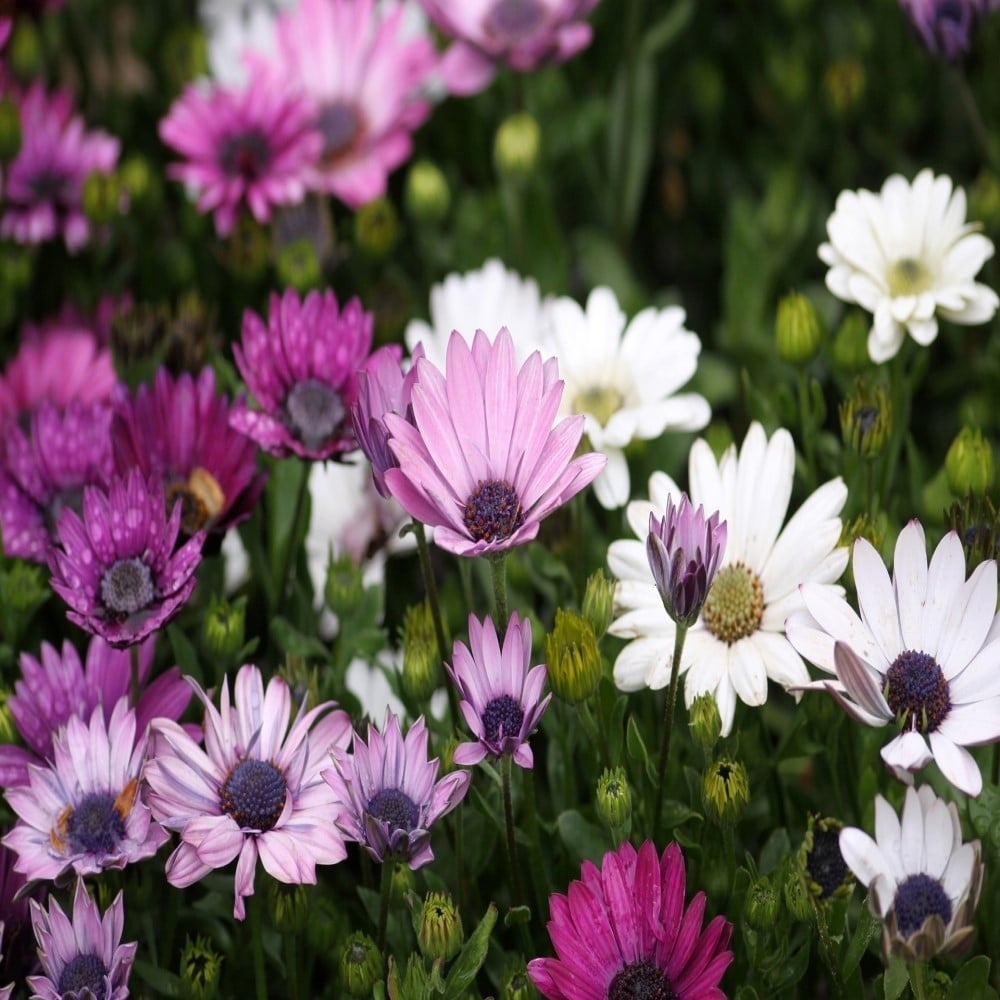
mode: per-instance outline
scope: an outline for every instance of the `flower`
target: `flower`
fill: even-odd
[[[319,154],[323,139],[310,126],[310,109],[304,101],[255,74],[245,88],[188,86],[158,125],[162,141],[186,158],[187,162],[169,165],[167,174],[188,184],[197,195],[200,212],[213,212],[216,231],[221,236],[230,235],[241,208],[246,206],[259,223],[269,222],[272,206],[298,203],[305,197],[305,168]]]
[[[235,406],[229,423],[273,455],[286,456],[290,454],[313,460],[332,458],[357,447],[349,412],[358,392],[356,373],[368,356],[372,343],[373,317],[354,297],[341,308],[333,291],[311,292],[301,301],[294,289],[288,288],[281,297],[271,294],[267,324],[251,310],[244,312],[241,343],[233,346],[237,368],[262,410],[252,410],[244,404]]]
[[[47,910],[32,900],[32,922],[38,946],[38,955],[45,975],[28,976],[27,981],[33,996],[43,1000],[61,1000],[90,996],[107,1000],[125,1000],[129,995],[128,983],[138,943],[120,944],[125,921],[123,895],[120,891],[103,916],[82,881],[78,878],[74,892],[72,920],[67,917],[54,897],[50,897]]]
[[[680,668],[685,675],[685,697],[688,708],[699,694],[711,691],[717,703],[724,736],[731,732],[737,697],[750,706],[766,702],[769,679],[785,686],[808,683],[808,670],[783,633],[785,618],[802,604],[798,584],[810,580],[838,595],[843,591],[834,585],[848,562],[848,549],[838,546],[841,530],[840,513],[848,492],[839,476],[820,487],[801,506],[782,529],[792,490],[796,452],[789,432],[781,428],[768,439],[761,425],[753,422],[739,451],[732,444],[717,463],[706,440],[695,441],[688,458],[692,500],[727,521],[727,543],[724,557],[700,615],[686,636]],[[659,689],[668,684],[675,637],[675,623],[665,615],[642,541],[618,540],[609,546],[608,565],[619,581],[616,593],[617,615],[608,632],[632,641],[620,652],[614,666],[614,679],[620,690]],[[626,507],[629,526],[639,539],[647,538],[650,512],[664,510],[671,496],[678,502],[682,492],[666,474],[656,471],[649,480],[649,501],[635,500]]]
[[[819,256],[829,267],[825,282],[832,293],[846,302],[859,304],[875,316],[867,342],[870,359],[879,364],[897,355],[907,333],[922,347],[935,341],[938,331],[937,316],[959,324],[974,325],[990,321],[1000,303],[995,291],[973,280],[985,261],[995,253],[993,243],[965,221],[966,199],[963,189],[953,189],[952,178],[924,169],[910,185],[900,174],[887,178],[879,194],[865,190],[841,192],[826,227],[830,241],[819,246]]]
[[[493,620],[487,617],[481,622],[473,615],[468,616],[469,647],[457,640],[454,644],[452,663],[445,666],[461,697],[459,708],[477,741],[459,744],[454,753],[454,762],[459,765],[475,765],[488,755],[498,757],[510,754],[518,765],[525,768],[533,768],[533,754],[527,740],[537,727],[551,700],[551,694],[541,697],[546,678],[546,667],[542,664],[531,667],[532,634],[530,621],[514,612],[510,617],[501,647]]]
[[[893,954],[911,963],[963,948],[975,933],[970,923],[979,899],[984,871],[979,840],[963,844],[961,826],[956,805],[938,798],[930,786],[907,787],[901,819],[880,794],[875,799],[875,840],[858,828],[844,828],[840,834],[840,846],[843,857],[860,882],[869,887],[868,906],[883,922],[883,953],[886,960]]]
[[[169,835],[153,821],[139,785],[148,742],[145,733],[136,733],[136,717],[124,696],[116,702],[106,724],[103,706],[96,707],[88,722],[73,714],[54,738],[51,766],[28,765],[29,784],[7,789],[6,798],[19,819],[3,843],[20,854],[15,868],[31,879],[61,880],[71,869],[80,875],[96,874],[108,868],[116,869],[154,855]]]
[[[550,898],[548,931],[558,958],[534,958],[528,964],[528,974],[535,985],[548,1000],[617,1000],[629,997],[673,997],[679,1000],[723,996],[718,985],[734,954],[727,949],[733,925],[721,916],[714,917],[702,931],[706,898],[700,891],[685,907],[685,866],[680,846],[671,842],[659,857],[654,842],[646,840],[638,850],[627,842],[604,855],[600,868],[588,861],[582,865],[580,880],[572,882],[566,895],[555,893]]]
[[[20,101],[22,144],[17,154],[1,178],[6,207],[0,220],[0,236],[9,237],[22,244],[36,244],[62,237],[69,252],[75,252],[87,243],[91,234],[90,224],[82,209],[83,184],[91,173],[109,174],[116,168],[120,147],[118,140],[100,130],[87,132],[82,118],[74,114],[72,99],[67,92],[57,90],[49,94],[41,82],[34,82]]]
[[[856,540],[852,554],[860,618],[843,598],[808,583],[801,588],[804,609],[788,620],[788,636],[795,648],[815,665],[835,675],[837,680],[818,680],[802,687],[829,691],[853,719],[875,727],[897,721],[901,730],[881,751],[883,759],[895,772],[919,771],[934,759],[947,780],[969,795],[978,795],[983,785],[978,765],[966,748],[1000,740],[1000,647],[994,627],[997,598],[997,572],[994,560],[983,561],[966,581],[964,552],[958,534],[950,531],[939,543],[928,567],[923,527],[913,519],[897,537],[892,580],[874,547],[862,537]]]
[[[841,851],[839,835],[844,825],[837,819],[810,814],[807,823],[807,829],[795,859],[795,867],[811,897],[820,904],[848,896],[853,890],[854,880]]]
[[[69,620],[120,649],[140,641],[162,626],[179,612],[195,586],[194,572],[200,562],[204,533],[199,531],[175,552],[174,548],[181,522],[182,504],[175,504],[169,518],[165,509],[162,484],[154,477],[147,481],[138,469],[132,469],[125,479],[113,479],[107,492],[96,487],[85,487],[82,518],[70,508],[64,508],[57,530],[57,542],[49,556],[52,588],[69,604]]]
[[[478,330],[470,348],[461,334],[454,332],[449,343],[445,375],[424,358],[417,362],[417,380],[411,395],[413,423],[394,413],[384,416],[391,435],[390,445],[400,467],[386,470],[385,481],[392,494],[413,518],[436,528],[434,539],[439,546],[460,556],[495,555],[535,539],[542,519],[587,486],[605,466],[604,456],[591,452],[572,458],[583,433],[583,416],[568,417],[552,427],[562,391],[554,358],[544,363],[535,351],[518,371],[515,362],[513,341],[507,329],[501,329],[492,345],[486,334]]]
[[[188,887],[213,870],[236,860],[234,918],[245,919],[245,898],[254,894],[254,878],[258,857],[269,874],[285,884],[316,884],[316,864],[335,864],[346,856],[343,840],[335,824],[338,804],[319,773],[329,751],[345,746],[352,732],[348,715],[327,701],[306,712],[303,704],[291,720],[292,692],[283,678],[273,677],[265,688],[260,669],[250,664],[241,667],[235,679],[235,705],[230,703],[228,680],[223,680],[220,709],[216,709],[203,689],[192,679],[190,683],[205,706],[204,751],[175,721],[156,719],[151,726],[155,750],[145,770],[153,814],[166,828],[180,832],[181,841],[167,861],[166,874],[171,886]]]
[[[700,394],[676,392],[694,375],[701,346],[699,337],[684,328],[685,313],[680,307],[642,309],[628,324],[612,290],[601,286],[590,293],[585,312],[573,299],[562,297],[548,304],[549,339],[545,342],[559,360],[560,372],[566,383],[560,414],[579,413],[585,414],[585,433],[592,447],[606,455],[609,464],[593,484],[596,497],[607,510],[623,506],[629,500],[629,470],[623,449],[632,441],[658,438],[666,431],[696,431],[706,426],[711,416],[709,404]]]
[[[334,767],[324,771],[322,775],[343,807],[335,822],[346,837],[361,844],[376,861],[399,860],[414,870],[434,860],[430,842],[432,824],[454,808],[466,794],[470,781],[470,772],[457,770],[437,781],[439,760],[428,760],[428,733],[422,716],[412,724],[404,740],[397,716],[387,709],[382,731],[369,724],[367,744],[355,731],[351,754],[336,746],[332,752]]]
[[[564,62],[589,45],[593,31],[583,19],[597,4],[598,0],[468,0],[460,5],[445,0],[420,0],[428,15],[441,31],[456,39],[444,57],[441,69],[447,87],[453,93],[464,96],[479,92],[490,84],[499,62],[518,72],[531,72],[544,62]]]
[[[687,495],[683,493],[678,504],[668,496],[664,517],[660,518],[650,512],[646,549],[648,563],[665,609],[675,623],[688,627],[696,621],[712,585],[726,547],[727,523],[720,521],[717,511],[706,520],[702,506],[695,512]]]
[[[989,11],[989,3],[985,0],[900,0],[900,5],[928,52],[951,63],[957,62],[969,52],[973,38],[981,20],[985,19]]]
[[[249,517],[264,487],[266,476],[257,469],[257,449],[249,438],[231,428],[231,414],[240,403],[231,406],[228,397],[216,392],[214,370],[205,366],[196,378],[185,372],[175,378],[162,366],[156,373],[151,387],[144,382],[131,394],[122,390],[116,401],[112,435],[116,469],[122,477],[133,467],[163,479],[168,509],[179,499],[182,506],[181,531],[189,537],[202,529],[216,536]]]

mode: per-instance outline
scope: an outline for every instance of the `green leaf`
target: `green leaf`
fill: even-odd
[[[182,997],[186,995],[183,983],[179,976],[147,961],[136,960],[133,965],[133,972],[141,979],[158,993],[166,997]]]
[[[775,871],[782,860],[790,856],[792,852],[787,828],[781,827],[772,832],[761,851],[759,866],[761,874],[770,874]]]
[[[643,764],[650,781],[655,783],[656,779],[655,769],[644,743],[634,716],[630,716],[627,727],[626,736],[626,743],[629,755],[633,759]]]
[[[510,907],[505,915],[504,922],[504,927],[511,927],[529,923],[531,918],[531,911],[529,906],[525,905]]]
[[[843,958],[841,962],[841,974],[844,979],[848,979],[859,965],[870,944],[878,935],[880,923],[870,912],[866,905],[861,911],[860,919]]]
[[[271,634],[275,642],[284,653],[306,658],[318,659],[326,661],[329,654],[326,646],[319,640],[301,632],[285,618],[278,616],[272,619],[271,626]]]
[[[445,997],[449,1000],[460,1000],[473,982],[486,957],[491,934],[497,920],[497,910],[495,905],[491,903],[482,919],[466,942],[451,968],[445,982]]]
[[[891,956],[883,980],[883,990],[884,1000],[897,1000],[901,997],[907,986],[909,980],[907,967],[905,961],[895,956]]]
[[[953,980],[948,996],[950,1000],[993,1000],[997,995],[988,982],[991,963],[989,958],[983,955],[979,955],[966,962]]]
[[[676,41],[686,27],[692,16],[694,8],[692,0],[679,0],[670,5],[669,12],[651,27],[644,31],[642,42],[640,47],[643,55],[650,57],[656,56]]]
[[[170,641],[174,657],[183,674],[194,677],[199,680],[204,680],[195,647],[181,629],[175,624],[170,624],[167,628],[168,637]]]
[[[557,817],[557,828],[564,843],[577,863],[586,860],[597,861],[607,850],[607,839],[603,829],[588,821],[576,810],[566,810]]]

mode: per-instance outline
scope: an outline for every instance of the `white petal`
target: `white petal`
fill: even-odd
[[[730,651],[730,679],[737,694],[744,703],[753,706],[764,704],[767,698],[767,676],[763,660],[757,647],[748,637],[734,644]]]
[[[889,766],[912,772],[920,770],[934,758],[921,734],[911,731],[906,731],[898,736],[883,747],[881,751],[882,758]]]
[[[884,853],[879,844],[858,828],[843,828],[839,836],[839,846],[845,862],[859,881],[867,887],[878,875],[890,874],[891,870]]]
[[[895,597],[888,572],[873,546],[863,538],[859,538],[854,545],[854,574],[858,595],[858,601],[862,619],[871,631],[879,646],[886,661],[890,664],[902,650]]]
[[[974,759],[965,748],[956,744],[938,732],[932,732],[929,737],[935,760],[944,777],[953,785],[970,796],[978,796],[982,789],[982,775]]]

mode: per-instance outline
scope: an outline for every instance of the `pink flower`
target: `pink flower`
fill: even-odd
[[[989,12],[989,3],[985,0],[900,0],[901,7],[928,52],[951,63],[959,62],[970,50],[975,33]]]

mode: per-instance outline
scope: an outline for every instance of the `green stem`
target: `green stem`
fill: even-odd
[[[379,919],[377,933],[377,944],[380,951],[384,952],[385,948],[389,908],[391,898],[392,882],[395,861],[387,860],[382,863],[380,896]]]
[[[289,581],[295,565],[295,555],[298,550],[297,539],[308,493],[308,488],[310,465],[304,462],[300,462],[301,476],[297,493],[291,526],[278,579],[279,588],[276,597],[276,604],[279,614],[283,606],[289,587]]]
[[[962,69],[956,66],[951,68],[951,79],[973,134],[986,160],[995,168],[1000,167],[998,160],[997,149],[991,140],[990,133],[980,113],[974,94]]]
[[[667,759],[668,759],[673,726],[681,656],[686,636],[687,626],[678,624],[676,628],[670,680],[664,716],[662,742],[657,774],[657,787],[653,829],[654,842],[659,843]]]
[[[297,943],[297,934],[293,931],[287,931],[284,936],[286,973],[288,981],[288,992],[290,1000],[300,1000],[305,995],[301,992],[299,977],[299,965]]]
[[[816,487],[818,477],[817,470],[815,448],[815,437],[808,381],[808,376],[804,371],[800,371],[798,377],[798,396],[801,431],[808,472],[808,489],[813,491]]]
[[[915,1000],[926,1000],[927,996],[927,963],[923,961],[918,961],[909,965],[908,970],[911,988],[912,988]]]
[[[501,759],[501,769],[508,858],[510,866],[512,891],[512,902],[514,906],[520,906],[524,901],[517,858],[513,809],[511,792],[512,754],[505,754]]]
[[[248,899],[248,904],[252,945],[255,986],[256,1000],[268,1000],[267,986],[261,914],[265,905],[265,899],[261,896]]]
[[[724,853],[726,857],[727,875],[727,902],[732,899],[736,868],[736,856],[734,830],[732,822],[725,822],[722,827]]]
[[[506,552],[499,555],[489,557],[495,600],[497,633],[501,643],[505,635],[509,616],[506,577]]]
[[[622,111],[617,154],[614,200],[614,232],[619,248],[624,251],[627,243],[626,203],[628,180],[631,169],[632,133],[635,99],[638,46],[640,38],[642,0],[625,0],[624,23],[624,85]]]
[[[543,861],[541,850],[541,839],[539,833],[534,781],[534,771],[524,775],[523,787],[524,793],[524,828],[530,845],[529,858],[530,875],[535,897],[536,912],[540,916],[544,915],[547,900],[551,891],[548,879],[548,868]]]

